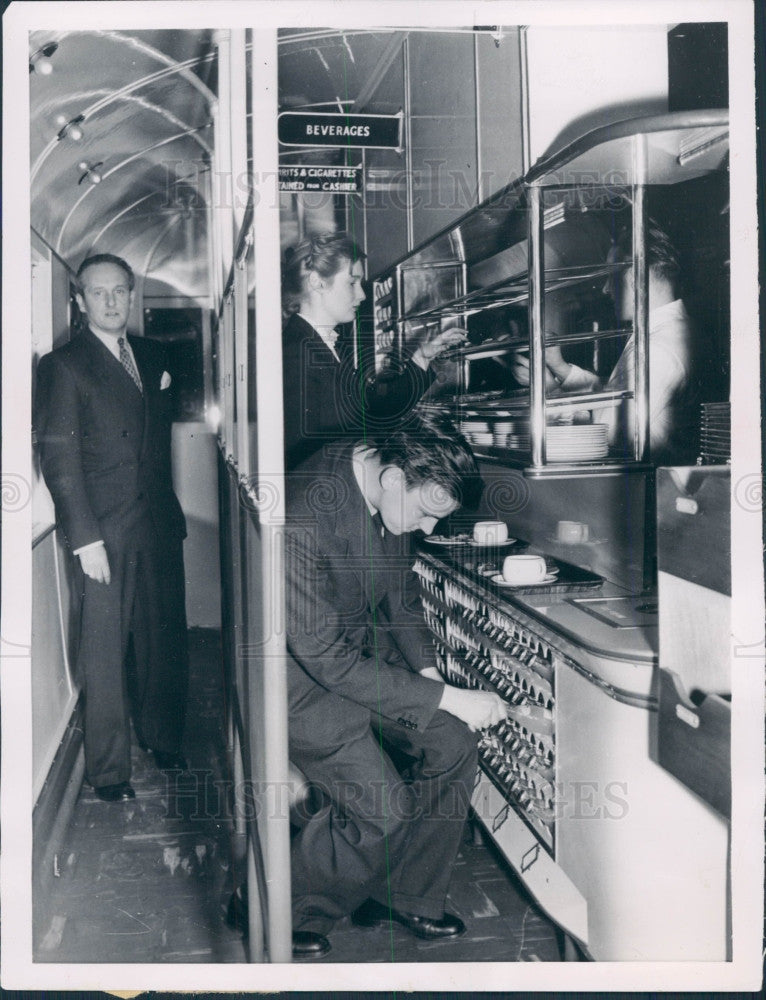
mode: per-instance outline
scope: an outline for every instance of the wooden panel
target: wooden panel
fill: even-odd
[[[698,707],[689,698],[676,674],[662,668],[660,677],[658,744],[658,760],[661,765],[724,816],[729,817],[731,810],[731,708],[728,702],[714,694],[708,695]]]

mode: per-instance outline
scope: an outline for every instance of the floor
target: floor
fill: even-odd
[[[87,784],[80,792],[64,848],[57,859],[56,874],[44,899],[36,899],[35,960],[41,962],[231,963],[247,961],[244,942],[225,922],[226,905],[241,867],[243,847],[227,818],[223,779],[226,767],[220,640],[216,632],[191,631],[191,688],[185,752],[190,764],[190,775],[164,775],[155,769],[150,756],[133,747],[133,783],[137,797],[132,803],[106,804],[97,799]],[[332,950],[323,962],[560,961],[556,927],[539,911],[491,845],[468,829],[452,878],[448,908],[466,921],[467,934],[453,941],[425,942],[412,937],[402,927],[357,929],[346,918],[330,934]]]

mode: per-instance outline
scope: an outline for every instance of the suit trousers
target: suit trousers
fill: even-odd
[[[188,687],[188,662],[182,541],[160,542],[150,533],[142,533],[142,537],[123,548],[107,544],[111,577],[110,584],[97,583],[78,570],[82,581],[79,646],[75,665],[85,699],[84,738],[86,775],[93,788],[130,780],[130,720],[132,716],[137,737],[146,747],[167,752],[178,752],[182,738]]]
[[[477,769],[477,737],[458,719],[438,709],[425,731],[413,731],[382,718],[372,723],[370,711],[313,685],[313,691],[305,689],[295,712],[291,704],[290,757],[322,794],[322,805],[293,838],[291,856],[294,929],[327,933],[337,920],[349,914],[368,897],[396,909],[431,918],[441,918],[454,862],[460,845]],[[394,747],[415,759],[405,777],[396,769],[385,747]]]

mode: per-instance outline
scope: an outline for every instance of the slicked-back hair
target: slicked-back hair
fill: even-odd
[[[646,230],[646,244],[647,264],[657,276],[661,277],[675,285],[680,277],[680,266],[677,252],[666,232],[653,220],[649,218]],[[625,227],[618,233],[615,243],[619,261],[630,260],[632,256],[632,232],[629,227]]]
[[[376,452],[383,465],[393,465],[402,470],[408,490],[428,482],[438,484],[457,502],[470,507],[479,503],[482,484],[475,458],[467,441],[446,417],[428,413],[417,407],[395,430],[372,435],[365,443]]]
[[[318,233],[307,238],[293,248],[289,248],[285,253],[282,271],[282,299],[284,311],[288,314],[296,312],[300,309],[300,303],[306,292],[307,283],[310,272],[314,272],[324,279],[331,279],[344,268],[366,257],[349,233],[341,231]]]
[[[103,253],[87,257],[80,265],[76,274],[76,280],[79,291],[83,292],[83,275],[86,270],[93,266],[101,264],[111,264],[120,267],[125,273],[128,279],[129,289],[132,290],[135,285],[135,276],[129,264],[119,256],[108,253]]]

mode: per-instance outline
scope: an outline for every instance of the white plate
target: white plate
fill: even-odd
[[[509,538],[502,542],[498,543],[479,543],[475,539],[468,537],[460,537],[426,536],[424,540],[432,544],[447,546],[465,545],[476,548],[497,548],[504,547],[515,544],[516,538]]]
[[[589,538],[587,541],[568,542],[558,538],[555,536],[546,536],[546,542],[553,543],[560,545],[570,546],[581,545],[598,545],[606,543],[606,539]]]
[[[500,586],[512,588],[539,586],[551,583],[557,580],[558,571],[549,573],[541,580],[524,583],[510,583],[503,578],[502,574],[496,574],[491,577],[492,582]]]
[[[471,538],[468,543],[471,546],[477,548],[497,548],[515,544],[516,539],[510,537],[502,542],[488,543],[481,543]]]
[[[434,536],[426,536],[424,540],[429,543],[444,546],[468,545],[471,540],[469,536],[452,536],[448,537],[436,535]]]

